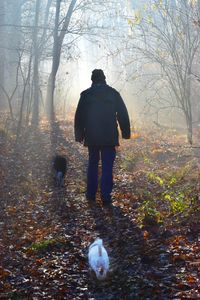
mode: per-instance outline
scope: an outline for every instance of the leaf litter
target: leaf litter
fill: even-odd
[[[113,208],[103,208],[98,195],[96,205],[88,204],[84,196],[86,180],[87,152],[83,146],[74,142],[72,125],[60,120],[53,129],[43,120],[40,130],[30,133],[20,141],[20,147],[14,146],[12,139],[5,142],[1,140],[0,163],[2,167],[0,174],[2,184],[0,188],[1,197],[0,222],[0,299],[114,299],[199,299],[200,295],[199,208],[199,160],[196,149],[185,147],[182,137],[155,134],[150,138],[149,133],[135,134],[131,140],[123,142],[118,152],[114,170]],[[111,260],[111,271],[106,281],[98,282],[88,268],[87,256],[88,246],[98,236],[103,239]],[[54,186],[51,168],[52,155],[60,150],[69,160],[64,189],[59,189]]]

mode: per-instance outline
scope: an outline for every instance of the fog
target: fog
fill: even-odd
[[[67,120],[76,107],[81,91],[91,86],[91,73],[93,69],[99,68],[104,70],[108,84],[117,89],[121,94],[128,108],[132,123],[136,126],[147,126],[156,124],[172,128],[185,128],[188,136],[188,141],[192,141],[193,128],[200,123],[199,89],[200,73],[199,75],[200,5],[199,0],[176,0],[121,1],[59,0],[1,0],[0,7],[1,14],[0,23],[1,52],[0,57],[1,74],[0,79],[0,108],[2,113],[6,113],[6,117],[20,127],[30,124],[38,124],[42,116],[47,115],[51,121],[55,111],[57,117],[62,117]]]

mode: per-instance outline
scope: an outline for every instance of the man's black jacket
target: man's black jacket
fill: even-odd
[[[75,140],[79,142],[84,141],[84,146],[115,146],[119,145],[117,122],[118,122],[122,133],[122,137],[126,139],[130,138],[130,125],[128,113],[125,105],[120,95],[117,91],[106,84],[93,84],[90,88],[82,92],[78,105],[75,116]]]

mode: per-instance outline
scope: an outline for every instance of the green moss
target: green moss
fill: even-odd
[[[36,243],[33,243],[29,249],[35,252],[38,252],[44,250],[50,246],[55,245],[56,241],[53,239],[49,239],[51,240],[44,240],[40,242]]]
[[[57,237],[59,238],[51,239],[46,239],[39,242],[34,243],[33,242],[31,246],[26,249],[26,252],[30,253],[37,252],[44,252],[49,250],[50,248],[55,247],[59,248],[63,246],[67,247],[65,246],[71,247],[71,245],[70,241],[66,240],[62,237]]]

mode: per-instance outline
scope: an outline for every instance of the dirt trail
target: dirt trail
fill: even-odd
[[[130,299],[172,299],[175,294],[179,292],[177,285],[176,266],[172,265],[167,239],[171,237],[157,232],[148,239],[145,231],[139,228],[136,214],[137,202],[132,198],[122,199],[122,191],[126,191],[137,187],[120,168],[120,157],[116,160],[115,173],[116,186],[114,190],[115,199],[113,208],[103,208],[99,198],[96,205],[90,205],[84,197],[85,189],[85,173],[87,162],[86,149],[73,141],[72,130],[69,124],[62,123],[60,127],[56,124],[52,130],[45,123],[37,133],[30,132],[22,142],[19,148],[14,150],[9,147],[5,170],[7,175],[1,190],[2,197],[0,215],[0,299],[101,299],[105,300]],[[103,282],[97,282],[88,271],[87,252],[89,244],[98,236],[103,239],[111,260],[111,272],[108,279]],[[64,189],[55,188],[52,178],[51,167],[52,156],[58,151],[68,156],[68,169]]]

